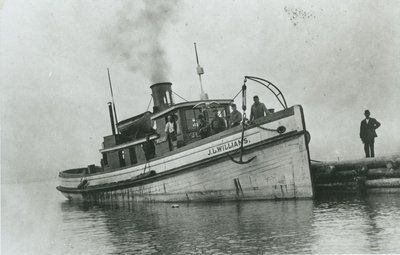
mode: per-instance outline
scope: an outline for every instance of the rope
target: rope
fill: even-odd
[[[236,97],[233,97],[232,101],[241,93],[242,89],[240,89],[236,95],[234,96]]]
[[[316,160],[310,159],[310,161],[320,163],[324,163],[324,161]]]
[[[279,132],[275,129],[265,128],[259,125],[254,125],[257,127],[264,130],[268,131]]]
[[[189,101],[179,95],[173,91],[171,92],[174,94],[185,101],[187,102]]]
[[[236,154],[239,150],[240,152],[240,156],[239,161],[235,160],[228,152],[227,155],[233,162],[234,162],[238,164],[247,164],[249,163],[257,157],[255,156],[254,156],[248,160],[247,161],[243,161],[244,145],[244,132],[247,127],[247,126],[243,121],[242,123],[241,141],[241,145],[240,148],[239,148],[233,153]]]
[[[146,110],[147,112],[149,108],[153,98],[152,95],[147,108]]]
[[[150,162],[148,161],[146,161],[143,171],[143,175],[146,171],[148,165],[148,167],[149,171],[150,169]]]

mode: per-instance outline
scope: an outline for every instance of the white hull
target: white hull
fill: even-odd
[[[303,117],[300,106],[295,106],[292,114],[266,122],[258,127],[254,127],[245,131],[243,144],[245,151],[243,157],[244,161],[255,156],[254,160],[247,164],[237,164],[226,155],[235,151],[239,148],[238,143],[241,139],[241,127],[234,133],[226,135],[222,133],[216,137],[212,137],[197,146],[180,148],[176,153],[150,162],[150,164],[137,166],[110,172],[100,173],[85,177],[89,185],[87,189],[80,190],[76,188],[81,182],[83,177],[68,178],[62,177],[60,190],[67,198],[75,200],[92,200],[99,201],[108,200],[170,202],[182,201],[245,200],[311,198],[313,194],[310,172],[309,156]],[[133,180],[145,170],[147,172],[151,170],[157,172],[154,176]],[[279,127],[283,126],[287,129],[283,135],[271,130]],[[235,158],[240,157],[236,153]]]

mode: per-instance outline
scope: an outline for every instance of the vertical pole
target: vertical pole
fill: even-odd
[[[197,50],[196,43],[194,43],[196,57],[197,65],[197,72],[199,77],[201,92],[200,98],[201,100],[205,100],[208,99],[208,95],[205,93],[203,89],[201,75],[204,74],[204,71],[202,67],[200,66],[198,56]]]
[[[116,134],[114,120],[113,115],[112,104],[113,103],[109,102],[108,103],[110,117],[112,132],[113,136],[114,135]]]
[[[118,123],[117,115],[116,113],[116,109],[114,101],[112,86],[111,81],[109,69],[108,67],[107,70],[109,82],[111,94],[113,107],[113,110],[115,118],[115,122]]]
[[[247,92],[246,94],[247,86],[246,87],[245,82],[242,87],[242,109],[245,113],[247,107],[246,106],[247,102],[246,101],[246,96]],[[246,83],[246,80],[245,81]]]

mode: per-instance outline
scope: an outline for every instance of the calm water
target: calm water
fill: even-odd
[[[354,196],[326,197],[302,201],[274,201],[231,203],[201,203],[187,204],[181,203],[179,209],[171,208],[171,204],[139,204],[129,203],[94,205],[69,203],[55,190],[56,182],[13,184],[2,185],[2,221],[1,225],[2,237],[2,254],[226,254],[339,253],[400,253],[400,194],[376,194],[365,197]]]

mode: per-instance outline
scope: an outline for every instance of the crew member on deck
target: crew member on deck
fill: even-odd
[[[176,139],[175,131],[174,126],[173,119],[172,121],[172,116],[168,116],[168,122],[166,123],[165,130],[166,135],[169,147],[169,150],[172,151],[173,149],[173,141],[177,140]]]
[[[203,115],[199,114],[201,115],[198,115],[199,122],[198,127],[198,134],[200,135],[201,139],[205,138],[209,136],[210,136],[210,128],[207,124]]]
[[[218,113],[218,109],[215,109],[213,110],[214,114],[214,118],[211,122],[211,127],[213,135],[214,134],[216,134],[225,130],[226,129],[226,125],[224,119],[219,116]]]
[[[230,113],[230,117],[229,121],[230,123],[230,127],[234,127],[240,125],[240,123],[242,120],[242,114],[236,109],[236,105],[235,104],[231,104],[232,112]]]
[[[146,161],[148,161],[153,158],[155,157],[155,146],[153,141],[149,139],[149,135],[147,135],[146,138],[146,142],[142,144],[142,147],[145,154]]]
[[[254,103],[251,107],[250,121],[263,117],[263,116],[271,114],[268,110],[264,104],[259,101],[259,97],[257,95],[253,97]]]

